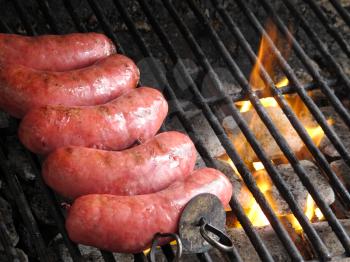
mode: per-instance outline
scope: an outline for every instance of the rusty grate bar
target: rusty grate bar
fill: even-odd
[[[230,142],[226,141],[227,137],[223,131],[221,126],[217,127],[214,121],[217,121],[217,119],[213,120],[209,119],[214,117],[212,112],[210,108],[202,101],[203,99],[201,95],[192,80],[187,73],[186,70],[181,70],[184,72],[180,72],[186,76],[187,76],[187,80],[193,90],[194,94],[195,92],[196,100],[203,106],[202,109],[206,115],[213,128],[216,132],[220,132],[221,136],[219,138],[223,144],[226,150],[229,152],[230,148],[225,147],[224,143],[228,143],[228,147],[230,147]],[[275,230],[277,227],[278,234],[279,232],[278,236],[282,238],[282,242],[284,240],[290,251],[292,255],[298,256],[292,253],[294,252],[293,248],[294,247],[290,248],[290,240],[288,235],[284,230],[283,226],[280,225],[278,219],[274,221],[275,217],[276,218],[272,211],[272,213],[270,217],[273,222],[271,223],[275,225]],[[169,51],[167,52],[172,51],[173,55],[173,60],[178,62],[179,64],[178,58],[171,47],[168,43],[166,49]],[[254,192],[254,186],[255,182],[251,183],[251,181],[250,180],[247,184],[248,186],[249,184]],[[236,117],[241,117],[238,112],[236,108],[232,109],[236,112]],[[212,69],[209,64],[208,62],[207,64],[207,69],[212,71]],[[264,198],[259,199],[261,200],[262,205],[266,204],[268,203],[262,203],[264,202]],[[250,133],[249,128],[249,127],[246,126],[245,130]],[[234,158],[233,154],[235,153],[233,152],[228,154],[233,158]],[[139,35],[137,42],[142,41],[142,37],[141,39]],[[186,31],[187,36],[188,36],[192,35],[190,33]],[[177,24],[179,27],[184,25],[182,24]],[[182,20],[178,17],[177,21],[175,22]],[[231,102],[226,102],[227,104],[231,104]],[[197,52],[201,50],[197,48]],[[240,122],[244,122],[241,118]],[[194,41],[194,45],[196,45],[196,42]],[[268,205],[266,209],[270,208]],[[169,3],[166,3],[166,7],[168,7],[167,4]],[[118,8],[123,8],[119,6],[118,6]],[[257,192],[258,195],[261,192]],[[136,33],[134,34],[137,34],[137,32],[135,29]],[[236,162],[238,166],[239,163]],[[218,81],[219,85],[221,84]],[[297,250],[294,251],[298,252]],[[256,139],[255,142],[257,142]],[[269,213],[269,211],[266,212]]]
[[[232,101],[235,102],[246,100],[248,100],[248,96],[244,90],[240,91],[242,92],[232,94],[231,97]],[[205,102],[211,105],[213,104],[222,102],[225,98],[226,97],[218,96],[215,96],[211,97],[205,98]],[[292,85],[288,85],[283,87],[279,88],[281,94],[291,94],[295,93],[295,87]],[[302,86],[303,90],[310,91],[318,89],[318,84],[315,82],[310,82]],[[330,79],[326,80],[327,84],[331,87],[337,86],[341,86],[342,84],[336,79]],[[265,93],[260,90],[256,90],[255,92],[257,96],[257,97],[261,98],[268,97],[268,94]],[[232,30],[231,27],[230,30]]]
[[[286,26],[270,5],[266,0],[262,0],[261,2],[266,11],[270,14],[280,31],[289,39],[296,54],[305,66],[307,70],[318,83],[322,92],[325,94],[335,109],[347,125],[350,128],[350,114],[326,84],[325,79],[320,74],[317,69],[314,68],[310,59],[303,49],[289,31]],[[322,113],[313,101],[304,90],[300,88],[300,83],[295,83],[296,78],[293,77],[293,71],[289,72],[285,71],[284,72],[296,87],[299,95],[314,117],[340,154],[344,159],[346,163],[350,166],[350,154],[344,146],[338,136],[328,124]],[[238,1],[246,13],[252,13],[247,10],[247,5],[240,0]],[[281,65],[282,69],[286,66]]]
[[[307,94],[303,94],[302,89],[296,77],[286,61],[282,58],[277,55],[277,57],[279,60],[282,68],[288,77],[292,80],[296,80],[297,84],[296,87],[300,96],[308,107],[310,112],[315,111],[314,113],[319,110],[318,108]],[[323,206],[331,212],[328,214],[332,216],[328,217],[326,216],[328,221],[331,222],[333,230],[334,230],[344,247],[348,254],[350,250],[350,239],[345,231],[328,206]],[[307,56],[296,41],[291,35],[287,28],[279,18],[272,8],[269,3],[264,0],[260,2],[262,2],[267,11],[272,17],[276,23],[276,24],[292,40],[293,46],[297,50],[302,51],[299,53],[307,62],[308,60]],[[240,6],[246,14],[250,21],[259,32],[263,33],[270,42],[270,47],[275,47],[271,40],[262,27],[254,15],[243,1],[237,0]],[[342,146],[345,150],[345,153],[347,153],[346,149],[338,137],[341,148]],[[341,154],[346,162],[348,155]],[[312,194],[312,196],[317,204],[321,209],[323,213],[323,211],[321,207]],[[326,123],[324,123],[326,128],[330,128],[330,126]],[[306,101],[304,101],[302,94],[306,96]],[[317,121],[318,116],[313,114],[313,115]],[[320,75],[317,71],[315,75]],[[309,71],[315,71],[313,68]],[[322,113],[320,113],[324,120]],[[322,127],[323,128],[320,122],[318,122]],[[328,136],[327,132],[324,130],[327,135]],[[335,224],[338,224],[335,228]],[[277,54],[277,51],[274,52]]]
[[[298,11],[290,0],[283,0],[284,3],[298,20],[305,31],[306,34],[320,52],[325,59],[329,62],[335,72],[339,77],[339,79],[343,82],[346,87],[349,92],[350,90],[350,82],[349,77],[345,74],[343,70],[330,53],[317,35],[315,31],[309,26],[306,20]]]
[[[323,254],[326,258],[327,257],[330,255],[326,254],[328,252],[324,252],[324,245],[320,247],[319,246],[319,250],[323,250]],[[206,21],[202,20],[200,20],[200,23],[203,24],[207,25],[208,24]],[[235,65],[231,63],[230,65],[235,67],[235,70],[237,71],[237,69],[240,70]],[[260,154],[259,156],[261,159],[262,161],[262,158],[265,158],[264,154]],[[291,197],[289,204],[294,202]],[[191,1],[190,3],[194,9],[195,7],[194,5]],[[317,238],[317,234],[314,232],[313,236]],[[216,33],[212,30],[209,30],[210,33]],[[285,188],[281,191],[285,192],[286,190]],[[271,127],[271,122],[270,120],[269,126]],[[220,48],[220,46],[216,45],[217,48]],[[266,164],[270,164],[269,161],[265,161],[268,163]],[[272,168],[271,172],[275,173]],[[196,12],[196,14],[197,16],[199,12]],[[237,72],[236,72],[234,72],[236,75],[237,77]],[[276,183],[277,181],[278,180],[273,181]],[[217,43],[219,42],[214,42],[214,44]],[[180,21],[180,19],[178,19],[176,20]],[[242,84],[247,84],[245,83],[244,83]],[[277,175],[276,173],[275,176]],[[309,227],[311,226],[310,224]],[[217,38],[216,40],[218,40]],[[239,75],[238,77],[240,77]],[[302,213],[301,211],[300,213]],[[304,177],[305,179],[305,176]],[[300,209],[299,210],[300,212]],[[302,214],[301,215],[302,217]]]
[[[332,24],[322,10],[317,4],[314,0],[304,0],[311,8],[313,10],[317,17],[321,22],[324,26],[329,34],[332,35],[342,49],[346,54],[349,58],[350,56],[350,48],[349,43],[348,43],[344,40],[340,34]]]
[[[339,14],[347,24],[349,27],[350,25],[350,15],[348,11],[340,4],[338,0],[329,0],[337,11],[338,11]]]
[[[46,246],[44,242],[43,238],[39,230],[38,225],[32,213],[28,203],[21,186],[14,171],[11,169],[5,156],[2,148],[0,148],[0,171],[4,176],[12,193],[14,194],[14,199],[18,208],[19,212],[21,216],[32,239],[35,248],[40,260],[45,261],[52,261],[52,259],[46,251]]]

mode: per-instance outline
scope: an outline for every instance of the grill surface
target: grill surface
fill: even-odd
[[[310,43],[334,70],[332,78],[325,78],[314,65],[306,51],[288,29],[286,23],[267,0],[255,1],[236,0],[234,5],[240,16],[245,18],[246,24],[241,23],[225,8],[225,4],[215,0],[199,4],[192,0],[184,1],[176,4],[169,0],[157,1],[138,0],[137,10],[130,10],[130,4],[120,0],[52,1],[38,0],[24,4],[18,0],[14,0],[1,11],[0,28],[1,32],[34,35],[48,33],[61,34],[73,32],[101,31],[108,35],[118,47],[118,52],[126,54],[137,61],[144,58],[156,81],[156,86],[163,90],[171,106],[169,118],[176,116],[195,144],[198,151],[207,166],[217,168],[217,163],[213,158],[207,146],[191,123],[191,115],[185,102],[191,102],[203,113],[252,194],[263,211],[291,259],[300,262],[303,258],[296,245],[258,187],[252,174],[226,134],[221,124],[218,109],[223,106],[234,119],[249,143],[269,174],[273,182],[301,225],[314,250],[318,260],[330,260],[332,256],[321,238],[296,202],[290,190],[237,108],[233,102],[249,99],[261,119],[266,126],[297,175],[313,198],[343,246],[345,256],[350,256],[350,240],[349,236],[331,208],[325,202],[307,175],[305,170],[259,100],[264,94],[258,91],[254,92],[250,86],[245,72],[235,58],[229,45],[235,41],[245,56],[254,65],[257,61],[255,49],[247,38],[242,24],[254,33],[256,42],[263,34],[272,46],[272,50],[276,55],[280,68],[290,81],[290,85],[278,90],[265,69],[260,70],[262,77],[275,99],[327,178],[338,199],[347,210],[350,205],[350,194],[331,168],[327,159],[310,138],[302,124],[285,99],[283,94],[297,93],[300,97],[346,164],[350,167],[350,154],[338,135],[327,122],[319,108],[306,91],[320,89],[347,126],[350,127],[350,114],[335,93],[348,95],[350,88],[349,77],[309,23],[299,11],[291,0],[282,0],[284,5],[306,34]],[[22,184],[7,160],[7,150],[1,137],[0,165],[1,171],[15,200],[20,215],[29,233],[37,255],[40,261],[53,261],[47,251],[47,245],[22,188]],[[313,81],[305,85],[301,83],[292,67],[280,53],[263,28],[263,22],[259,14],[263,9],[268,14],[286,38],[290,39],[292,48],[300,64],[312,77]],[[59,200],[50,189],[45,186],[40,175],[40,162],[38,157],[28,152],[23,148],[36,173],[40,188],[44,193],[51,208],[52,215],[72,258],[76,261],[82,261],[81,253],[75,244],[70,241],[64,227],[64,217]],[[272,255],[244,212],[237,199],[234,195],[230,202],[231,209],[242,226],[261,259],[265,261],[273,261]],[[320,23],[338,45],[348,59],[350,55],[350,45],[333,26],[323,11],[314,0],[305,0],[305,8],[312,10]],[[215,54],[243,90],[230,95],[224,92],[223,84],[214,69],[214,61],[206,55],[206,48],[216,48]],[[181,58],[189,56],[199,64],[202,71],[211,81],[216,96],[205,96],[199,83],[194,78]],[[163,68],[159,66],[157,58],[177,67],[187,89],[185,93],[174,82],[169,80]],[[134,20],[133,11],[146,19],[154,44],[143,32]],[[330,0],[332,5],[346,24],[350,26],[349,14],[337,0]],[[171,17],[172,24],[170,28],[165,28],[159,15],[154,13],[151,4],[162,8],[164,14]],[[96,27],[91,29],[85,22],[86,14],[79,9],[84,5],[96,19]],[[221,21],[221,30],[227,30],[231,39],[223,39],[213,22],[214,18]],[[195,27],[185,22],[181,9],[191,10],[191,19],[197,23]],[[200,30],[209,37],[211,43],[203,44],[194,29]],[[161,248],[170,262],[174,255],[169,245]],[[105,261],[116,261],[112,253],[101,251]],[[211,261],[210,255],[206,253],[196,255],[200,261]],[[128,29],[120,32],[116,28],[116,17],[126,23],[117,22]],[[144,261],[146,257],[142,254],[134,254],[135,261]],[[41,12],[37,18],[29,14],[36,14],[27,10],[36,8]],[[16,250],[9,248],[9,262],[15,256]],[[215,10],[215,14],[207,15],[205,5],[210,5],[210,11]],[[236,261],[243,260],[236,251],[233,256]],[[4,135],[11,134],[11,130],[1,130]],[[173,40],[175,28],[177,32],[177,40]],[[2,242],[7,243],[6,238],[2,237]],[[106,6],[114,8],[108,11]],[[190,93],[190,98],[183,99]],[[3,226],[0,222],[0,233]],[[167,129],[166,123],[162,130]],[[337,87],[334,93],[333,87]]]

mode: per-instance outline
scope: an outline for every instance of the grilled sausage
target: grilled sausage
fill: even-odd
[[[48,106],[37,108],[32,110],[23,118],[19,128],[19,138],[26,147],[32,151],[39,154],[46,154],[60,147],[69,146],[81,146],[111,150],[122,150],[134,144],[137,140],[141,141],[145,141],[154,136],[159,129],[166,116],[168,108],[167,102],[163,96],[158,90],[146,87],[141,88],[137,88],[105,104],[96,106],[76,106],[72,107],[58,106]]]
[[[152,193],[164,189],[176,180],[184,178],[192,172],[196,161],[196,150],[192,142],[188,136],[178,132],[173,131],[159,134],[153,138],[142,144],[121,152],[106,151],[102,150],[80,147],[68,147],[60,148],[50,154],[45,161],[43,165],[43,177],[46,183],[56,191],[65,197],[74,198],[84,195],[95,193],[121,195],[135,195]]]
[[[66,222],[66,228],[70,237],[74,242],[97,247],[106,250],[115,252],[138,253],[150,247],[152,239],[155,233],[160,232],[169,232],[176,233],[178,230],[178,222],[183,209],[190,199],[201,193],[211,193],[215,195],[220,199],[224,206],[228,205],[232,192],[232,187],[228,179],[221,173],[215,169],[205,168],[196,171],[183,181],[178,181],[162,191],[148,195],[128,196],[102,195],[97,194],[87,195],[77,198],[69,210]]]
[[[33,68],[38,70],[63,71],[75,69],[87,66],[99,59],[110,55],[116,52],[115,46],[105,35],[94,33],[76,33],[65,35],[48,35],[31,37],[12,34],[0,34],[0,64],[17,64]]]
[[[42,106],[51,105],[77,106],[84,105],[93,105],[105,103],[115,98],[126,91],[136,87],[139,80],[139,70],[132,60],[122,55],[116,54],[100,60],[88,67],[71,71],[59,72],[42,71],[14,64],[0,65],[0,108],[19,118],[23,117],[30,109]]]

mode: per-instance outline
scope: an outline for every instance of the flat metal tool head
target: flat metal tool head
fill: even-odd
[[[189,201],[182,213],[179,224],[179,234],[182,241],[183,247],[185,253],[200,253],[208,251],[212,247],[202,236],[200,232],[200,220],[203,218],[209,223],[220,230],[225,231],[226,214],[223,206],[221,202],[215,195],[207,193],[198,195]]]

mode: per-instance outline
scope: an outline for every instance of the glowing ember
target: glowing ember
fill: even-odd
[[[309,135],[312,139],[316,146],[320,146],[319,145],[321,142],[324,135],[324,133],[321,127],[319,126],[315,127],[306,127],[306,131],[307,131]],[[330,125],[332,125],[334,121],[332,119],[328,119],[327,122]]]
[[[274,69],[275,57],[274,53],[271,50],[264,36],[261,41],[258,53],[258,60],[252,70],[249,81],[254,91],[255,90],[266,90],[267,87],[262,79],[260,75],[260,67],[263,66],[268,74],[276,83],[276,87],[280,88],[290,84],[286,76],[279,81],[275,81],[277,79],[277,75]],[[254,226],[259,227],[269,225],[269,222],[265,216],[257,203],[246,187],[242,188],[245,199],[244,200],[249,209],[245,210],[248,217]],[[263,170],[265,166],[260,162],[250,162],[253,168],[256,172],[254,174],[258,188],[265,196],[271,206],[275,210],[274,205],[274,201],[268,193],[272,186],[270,181],[265,172],[265,175],[257,174],[259,170]],[[306,107],[298,95],[286,95],[284,96],[296,114],[300,118],[312,118]],[[305,210],[305,214],[310,220],[316,218],[320,220],[323,219],[322,213],[317,207],[314,201],[310,195],[308,195]],[[286,41],[279,37],[276,27],[272,23],[268,23],[267,28],[268,35],[278,48],[283,51],[282,44],[286,45]],[[319,145],[324,135],[323,129],[319,126],[305,126],[306,130],[309,135],[317,146]],[[260,103],[265,107],[278,107],[277,101],[272,97],[260,98]],[[235,104],[240,108],[240,112],[247,112],[252,110],[252,104],[248,101],[242,101]],[[298,231],[302,229],[295,217],[291,214],[286,216],[294,228]],[[227,157],[222,160],[228,163],[234,170],[238,174],[237,170],[230,158]],[[244,148],[237,148],[239,153],[243,153]],[[254,116],[252,118],[250,125],[254,125]],[[333,120],[328,120],[328,124],[332,124]],[[289,44],[287,41],[288,51],[290,48]],[[285,55],[286,55],[286,52],[281,52]]]
[[[276,87],[280,88],[288,85],[289,83],[289,81],[286,77],[282,79],[282,80],[275,84]]]
[[[315,210],[315,214],[319,221],[320,219],[320,221],[324,220],[324,216],[322,212],[319,208],[316,208]]]
[[[256,201],[255,200],[251,208],[246,214],[247,216],[255,227],[261,227],[269,225],[269,222],[265,215]]]
[[[308,194],[307,199],[307,201],[305,209],[305,214],[307,218],[311,221],[312,219],[316,218],[320,221],[324,220],[324,217],[321,211],[316,205],[313,199],[310,194]],[[302,227],[294,216],[295,215],[292,215],[287,216],[287,217],[290,222],[295,230],[298,232],[302,231]]]
[[[256,171],[261,170],[265,169],[264,168],[263,164],[260,162],[253,162],[253,166]]]
[[[246,210],[246,214],[254,226],[259,227],[269,225],[269,222],[265,215],[258,204],[253,196],[252,196],[249,201],[249,205],[247,206],[250,206],[249,210]],[[270,180],[265,177],[264,175],[259,175],[261,176],[257,176],[257,181],[256,181],[259,189],[265,196],[267,192],[271,187]],[[261,170],[265,169],[264,168],[261,162],[254,162],[253,165],[256,171]],[[272,207],[274,206],[273,201],[273,200],[267,197],[267,199],[269,203]],[[248,190],[244,188],[243,190]]]

